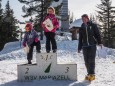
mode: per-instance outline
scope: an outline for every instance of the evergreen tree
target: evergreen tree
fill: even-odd
[[[5,36],[9,39],[7,39],[8,43],[9,41],[13,41],[17,40],[18,34],[16,33],[17,25],[16,27],[17,21],[15,17],[14,18],[14,13],[12,9],[10,8],[9,1],[7,1],[6,7],[4,13],[4,22],[5,26],[4,27],[6,30],[7,35]]]
[[[7,42],[16,41],[18,36],[18,34],[16,32],[16,27],[17,29],[16,24],[16,20],[14,16],[12,15],[14,14],[12,9],[10,8],[9,1],[7,1],[6,7],[3,13],[3,18],[1,30],[2,29],[0,36],[1,34],[2,43],[1,41],[3,47],[5,43],[6,45]]]
[[[103,37],[103,42],[105,46],[110,47],[115,47],[114,43],[115,45],[114,41],[115,43],[114,39],[115,41],[115,34],[114,36],[115,32],[115,11],[111,5],[112,1],[111,3],[111,0],[101,0],[101,4],[98,4],[97,7],[99,10],[98,12],[97,10],[98,16],[97,17],[99,20],[100,24],[102,31],[101,29]]]
[[[69,17],[70,25],[74,20],[74,16],[73,11],[71,14],[69,10]]]
[[[96,20],[96,19],[95,15],[91,14],[90,15],[90,20],[95,23],[97,23]]]
[[[1,7],[1,0],[0,1],[0,28],[1,26],[3,14],[3,9]]]
[[[1,0],[0,1],[0,33],[2,29],[1,30],[2,24],[2,22],[3,18],[2,20],[3,16],[3,9],[1,7]]]
[[[3,0],[0,0],[0,40],[1,40],[2,40],[2,27],[3,15],[3,9],[1,7],[1,1]],[[0,41],[0,51],[1,51],[3,47],[3,43]]]

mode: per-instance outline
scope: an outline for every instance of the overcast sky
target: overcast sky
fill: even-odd
[[[101,0],[68,0],[69,2],[69,7],[70,11],[74,13],[75,18],[80,18],[82,14],[86,14],[90,15],[91,14],[95,14],[95,10],[98,8],[96,8],[97,4],[101,4]],[[115,0],[112,0],[112,6],[115,6]]]
[[[94,14],[96,9],[96,5],[101,3],[100,0],[68,0],[69,4],[69,10],[74,13],[74,15],[76,19],[80,18],[82,14],[86,14],[90,15],[92,12]],[[22,8],[23,4],[19,4],[21,3],[17,0],[9,0],[10,2],[11,9],[15,10],[14,11],[14,13],[15,17],[22,21],[26,20],[24,19],[23,18],[21,15],[25,14],[22,12]],[[4,8],[6,4],[7,0],[2,0],[2,8]],[[112,5],[115,6],[115,0],[112,0]]]

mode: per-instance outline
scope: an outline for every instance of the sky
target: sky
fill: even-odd
[[[76,19],[80,18],[82,14],[86,14],[90,15],[91,14],[95,14],[96,6],[96,5],[101,3],[100,0],[68,0],[69,4],[68,3],[69,7],[69,9],[72,13],[73,12],[75,20]],[[22,12],[22,6],[25,5],[21,3],[17,0],[9,0],[10,2],[11,9],[15,10],[14,11],[14,14],[17,19],[21,21],[24,21],[28,19],[25,19],[21,16],[25,13]],[[4,8],[6,4],[7,0],[2,0],[2,8]],[[115,6],[115,0],[112,0],[112,6]]]
[[[93,15],[97,12],[94,10],[97,10],[96,6],[98,5],[96,4],[101,4],[101,0],[68,0],[69,2],[69,10],[74,13],[74,17],[77,19],[80,18],[82,14],[89,14],[87,15],[93,14]],[[112,0],[112,6],[115,6],[115,0]]]

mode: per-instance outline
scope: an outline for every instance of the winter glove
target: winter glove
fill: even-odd
[[[35,38],[35,42],[38,42],[39,41],[38,38]]]
[[[24,41],[23,43],[23,47],[26,47],[26,43]]]

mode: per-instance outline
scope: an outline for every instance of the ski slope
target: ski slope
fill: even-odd
[[[26,58],[26,54],[25,54],[23,49],[22,48],[18,48],[20,47],[18,42],[14,42],[14,43],[7,44],[8,46],[2,51],[0,53],[3,52],[5,53],[1,54],[0,55],[0,60],[1,58],[0,65],[0,86],[114,86],[115,84],[115,63],[113,63],[115,60],[115,49],[111,49],[104,47],[102,49],[98,46],[97,54],[96,59],[96,80],[89,83],[84,82],[84,78],[86,74],[86,71],[83,58],[82,51],[81,53],[77,53],[77,51],[78,41],[64,40],[59,40],[57,41],[58,49],[57,53],[58,63],[70,62],[73,61],[77,63],[77,69],[78,81],[63,81],[47,80],[43,80],[37,81],[37,80],[30,82],[18,82],[17,79],[17,64],[23,63],[27,63]],[[45,52],[45,46],[44,42],[41,42],[42,46],[42,52]],[[34,57],[32,62],[35,62],[36,60],[36,52],[34,48]],[[14,44],[17,46],[12,46],[10,45]],[[8,50],[9,48],[9,52],[4,52]]]

